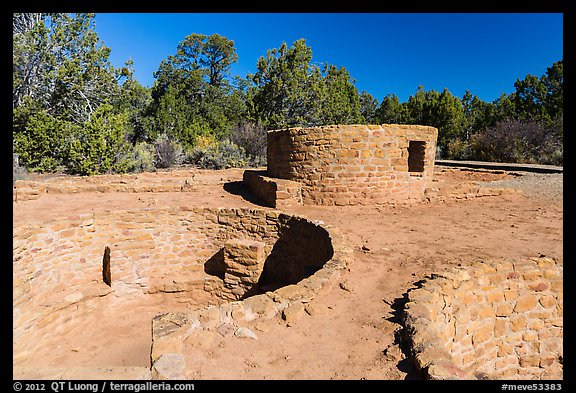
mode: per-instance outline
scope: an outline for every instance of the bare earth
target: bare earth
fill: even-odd
[[[436,167],[435,188],[457,198],[408,206],[294,207],[286,211],[338,226],[354,251],[355,259],[342,279],[313,300],[311,315],[307,314],[289,325],[279,317],[253,327],[259,339],[242,339],[218,335],[201,347],[198,364],[194,366],[196,379],[414,379],[418,376],[398,345],[395,332],[401,328],[398,317],[406,291],[431,273],[455,265],[501,258],[511,260],[542,255],[563,259],[563,237],[562,174],[507,173]],[[39,199],[14,202],[14,226],[82,213],[162,206],[262,207],[246,194],[241,185],[242,170],[205,171],[196,169],[181,169],[176,171],[141,175],[150,179],[155,177],[167,181],[172,178],[189,179],[192,186],[181,192],[141,193],[117,192],[87,192],[72,194],[45,193]],[[54,346],[43,348],[29,364],[34,367],[104,367],[108,366],[149,367],[150,341],[150,320],[159,311],[187,307],[176,299],[159,299],[153,307],[131,303],[111,316],[103,310],[89,315],[67,336],[56,338]],[[463,198],[471,184],[482,187],[507,188],[501,195]]]

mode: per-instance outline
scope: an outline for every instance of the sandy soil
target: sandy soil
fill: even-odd
[[[254,340],[215,335],[214,339],[201,345],[194,376],[201,379],[418,379],[416,372],[398,344],[399,316],[406,292],[427,275],[454,265],[465,265],[478,260],[505,259],[510,260],[541,255],[562,259],[563,234],[562,175],[546,175],[464,170],[436,167],[436,187],[457,194],[471,184],[517,190],[500,195],[414,204],[410,206],[336,207],[303,206],[291,208],[286,211],[338,226],[354,251],[355,259],[340,281],[314,299],[310,308],[311,313],[288,325],[280,317],[251,326],[259,338]],[[35,200],[14,202],[13,221],[15,226],[73,214],[152,206],[178,205],[183,206],[261,207],[241,186],[242,170],[208,171],[186,169],[170,173],[146,174],[164,179],[176,176],[192,179],[193,186],[184,192],[145,193],[95,192],[72,194],[45,194]],[[89,316],[65,337],[58,337],[39,351],[30,366],[62,367],[73,366],[149,366],[150,336],[150,318],[159,311],[185,307],[178,299],[158,299],[148,306],[132,303],[117,313],[118,319],[105,318],[105,307]],[[546,184],[546,193],[539,184]]]

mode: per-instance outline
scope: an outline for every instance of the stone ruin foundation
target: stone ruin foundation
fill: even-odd
[[[160,379],[168,378],[175,369],[172,363],[169,370],[162,368],[167,359],[175,356],[173,346],[167,354],[166,339],[178,332],[169,322],[179,318],[179,327],[192,323],[198,328],[224,324],[233,331],[241,330],[243,322],[260,317],[270,318],[295,303],[307,302],[346,265],[351,251],[343,246],[336,231],[328,225],[275,211],[240,208],[156,208],[85,214],[53,220],[39,224],[14,227],[13,240],[13,365],[19,377],[26,379],[28,370],[43,368],[42,360],[30,363],[34,354],[45,353],[47,359],[57,358],[59,345],[66,335],[81,328],[84,319],[97,309],[105,307],[105,318],[111,324],[119,315],[119,309],[136,302],[147,304],[158,313],[147,321],[153,325],[153,348],[143,348],[152,359],[148,375]],[[61,364],[69,373],[84,366],[72,360],[72,364]],[[93,337],[98,351],[111,351],[111,348],[98,348],[98,337]],[[82,374],[72,374],[73,378],[82,378]]]
[[[242,179],[249,189],[267,205],[278,208],[295,205],[359,205],[421,200],[427,187],[432,182],[438,129],[427,126],[385,124],[381,125],[340,125],[304,128],[294,128],[269,131],[267,135],[267,171],[246,170]]]
[[[563,296],[562,263],[546,256],[513,262],[507,261],[476,263],[468,267],[461,267],[445,273],[434,274],[418,288],[409,291],[404,313],[404,332],[417,368],[428,379],[563,379]]]

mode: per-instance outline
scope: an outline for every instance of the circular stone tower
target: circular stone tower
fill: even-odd
[[[379,125],[340,125],[304,128],[294,128],[269,131],[267,137],[267,172],[248,171],[244,178],[250,189],[263,200],[274,206],[283,198],[309,205],[343,205],[374,204],[422,199],[427,184],[431,182],[433,174],[438,129],[428,126],[383,124]],[[274,181],[280,179],[296,182],[299,187],[284,181]],[[262,185],[271,181],[277,184],[273,187]],[[254,179],[256,175],[261,177],[260,184]]]

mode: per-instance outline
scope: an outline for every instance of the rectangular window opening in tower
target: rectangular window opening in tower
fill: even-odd
[[[421,176],[424,171],[425,158],[426,142],[422,141],[409,141],[408,152],[408,170],[410,174],[414,176]]]

